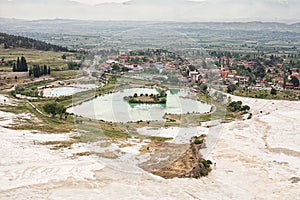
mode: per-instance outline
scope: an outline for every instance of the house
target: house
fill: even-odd
[[[237,81],[239,83],[245,83],[249,82],[249,80],[250,78],[246,76],[236,76],[234,77],[235,81]]]
[[[198,71],[191,71],[190,73],[189,71],[189,76],[191,81],[196,82],[198,82],[202,77],[199,73]]]
[[[228,71],[221,71],[220,74],[222,78],[227,78],[229,73]]]
[[[277,83],[283,83],[284,81],[285,80],[281,77],[277,77],[273,78],[273,81]]]
[[[294,89],[294,87],[293,83],[286,82],[285,88],[288,89]]]
[[[106,63],[111,65],[112,64],[118,64],[119,62],[115,60],[109,59],[111,60],[107,60]]]

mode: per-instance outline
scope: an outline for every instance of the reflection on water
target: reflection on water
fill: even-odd
[[[137,108],[143,109],[143,105],[144,107],[144,109],[150,109],[149,108],[149,107],[147,108],[147,105],[145,108],[145,104],[146,105],[148,104],[134,103],[129,103],[129,104],[131,108],[134,108],[139,109]],[[150,108],[154,106],[152,105],[159,105],[161,108],[166,109],[167,108],[167,104],[151,104],[150,106],[149,104]]]
[[[175,114],[198,113],[202,113],[209,112],[212,106],[191,99],[183,98],[189,93],[185,90],[172,90],[167,92],[167,104],[130,104],[122,98],[126,96],[133,96],[136,92],[138,95],[143,94],[157,94],[157,91],[154,89],[140,88],[134,88],[132,89],[128,89],[118,92],[101,96],[77,106],[70,109],[67,111],[78,115],[90,118],[95,119],[114,122],[126,122],[143,120],[144,121],[163,120],[163,116],[167,113]]]

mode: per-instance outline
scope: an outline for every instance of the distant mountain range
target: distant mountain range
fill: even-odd
[[[257,21],[251,22],[173,22],[143,21],[118,21],[74,20],[66,19],[24,20],[0,18],[0,32],[4,32],[10,34],[28,37],[58,45],[68,46],[70,49],[85,48],[117,48],[121,47],[125,49],[146,48],[162,48],[170,49],[178,47],[183,48],[202,48],[202,46],[212,45],[216,42],[228,41],[239,44],[250,43],[257,41],[257,45],[269,45],[267,41],[282,41],[282,44],[295,45],[298,49],[300,38],[300,23],[290,24],[274,22],[261,22]]]
[[[0,18],[0,32],[24,36],[27,36],[35,38],[40,33],[46,35],[57,35],[61,34],[80,35],[95,35],[93,36],[105,35],[109,36],[111,33],[118,34],[127,32],[131,34],[138,30],[143,30],[147,32],[152,30],[153,34],[155,31],[172,32],[180,32],[187,34],[190,32],[200,32],[204,30],[217,31],[234,31],[238,30],[247,31],[257,31],[280,32],[288,32],[300,34],[300,23],[295,23],[291,24],[276,22],[263,22],[259,21],[245,22],[170,22],[148,21],[128,21],[124,20],[120,21],[102,20],[90,20],[58,19],[28,20],[24,20],[8,18]],[[45,35],[45,38],[38,38],[47,41],[49,37]]]
[[[167,21],[263,21],[286,22],[290,23],[295,22],[299,22],[300,18],[300,1],[296,0],[207,0],[199,1],[185,0],[129,0],[124,3],[103,3],[93,6],[69,0],[0,0],[0,17],[27,19],[49,19],[58,18],[81,19],[106,20],[144,20]]]

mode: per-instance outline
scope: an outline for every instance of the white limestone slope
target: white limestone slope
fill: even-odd
[[[75,145],[70,149],[52,151],[47,147],[33,144],[33,140],[37,141],[68,140],[69,134],[48,135],[39,133],[34,134],[29,131],[14,131],[2,127],[13,120],[14,115],[0,112],[0,199],[148,199],[280,199],[300,199],[300,182],[296,183],[296,177],[300,178],[300,122],[298,118],[300,114],[300,107],[299,102],[261,100],[233,97],[233,100],[240,100],[251,106],[251,111],[255,115],[249,120],[241,120],[209,128],[199,127],[195,130],[201,135],[202,131],[207,135],[207,148],[202,151],[203,156],[217,164],[209,176],[199,180],[191,179],[179,179],[165,180],[140,170],[126,170],[130,164],[135,163],[138,157],[125,155],[132,153],[127,147],[119,149],[124,156],[122,159],[111,160],[107,162],[103,159],[97,159],[92,156],[76,158],[70,157],[79,145]],[[146,133],[169,137],[174,137],[173,142],[182,143],[188,139],[190,131],[185,134],[184,130],[168,129],[163,130],[159,129],[156,133],[152,131]],[[182,131],[183,135],[179,135]]]

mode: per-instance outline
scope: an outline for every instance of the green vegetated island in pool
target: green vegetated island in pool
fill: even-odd
[[[158,94],[152,94],[154,93],[148,94],[149,93],[142,94],[144,93],[138,94],[136,93],[132,96],[126,96],[125,95],[124,100],[129,102],[131,105],[134,104],[144,103],[145,104],[166,104],[167,100],[167,94],[165,90],[157,90]]]
[[[173,90],[163,91],[166,93],[162,95],[159,90],[146,88],[134,88],[130,89],[127,89],[113,93],[100,96],[89,101],[85,102],[80,105],[69,108],[67,112],[93,119],[102,120],[110,122],[133,122],[142,120],[145,121],[160,121],[164,120],[163,117],[166,113],[176,114],[199,113],[206,113],[211,111],[211,105],[194,100],[185,98],[190,92],[186,90],[179,90],[175,92]],[[133,96],[140,97],[149,96],[144,98],[144,102],[129,102],[129,97],[135,98]],[[151,96],[155,97],[157,99],[157,103],[147,103]],[[139,97],[134,100],[141,100]]]

